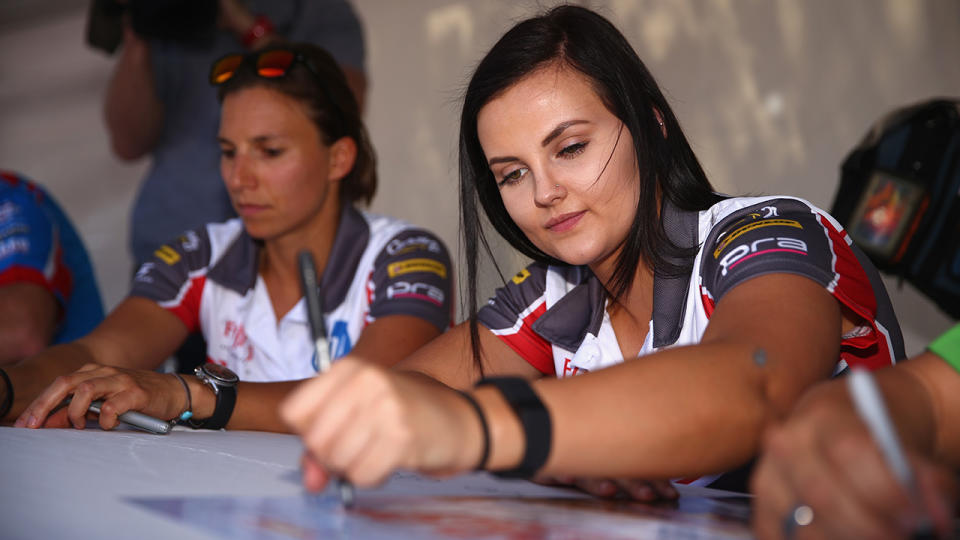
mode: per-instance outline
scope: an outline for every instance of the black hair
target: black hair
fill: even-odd
[[[351,170],[340,182],[340,201],[354,203],[360,200],[369,205],[377,188],[376,157],[362,119],[357,101],[346,81],[346,77],[332,56],[322,48],[307,43],[285,43],[280,45],[274,45],[248,55],[248,59],[263,52],[277,49],[290,51],[300,56],[285,75],[277,78],[266,78],[258,75],[254,63],[244,60],[230,79],[218,86],[218,99],[222,102],[227,95],[249,87],[263,87],[277,91],[306,105],[311,119],[320,131],[324,143],[329,145],[344,137],[351,137],[357,145],[357,157]]]
[[[460,126],[459,154],[461,225],[468,276],[467,291],[472,350],[479,366],[480,352],[477,325],[477,263],[480,246],[493,260],[493,255],[483,231],[478,204],[495,230],[516,249],[533,260],[553,264],[566,264],[551,257],[533,244],[513,221],[505,208],[478,137],[476,118],[483,107],[519,81],[540,69],[550,66],[572,69],[584,75],[607,109],[624,123],[633,139],[640,182],[636,213],[610,282],[604,286],[615,302],[628,290],[641,263],[663,275],[676,275],[690,271],[689,267],[677,266],[676,257],[689,256],[691,250],[678,247],[668,239],[659,219],[661,207],[668,201],[682,210],[704,210],[721,199],[714,191],[656,82],[627,40],[607,19],[592,11],[578,6],[562,5],[515,25],[498,41],[477,66],[465,93]],[[656,114],[664,121],[662,129]]]

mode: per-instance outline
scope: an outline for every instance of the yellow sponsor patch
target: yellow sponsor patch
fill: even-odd
[[[160,259],[168,265],[172,265],[176,263],[180,260],[180,255],[172,247],[165,245],[155,251],[154,254],[156,257]]]
[[[519,285],[528,278],[531,274],[527,269],[523,269],[514,276],[513,275],[512,282],[515,284]]]
[[[390,278],[409,273],[416,272],[428,272],[436,274],[442,278],[446,278],[447,274],[446,266],[442,263],[431,259],[419,258],[396,262],[388,265],[388,274]]]
[[[734,240],[740,236],[756,229],[768,226],[788,226],[803,229],[802,225],[798,222],[794,220],[784,219],[768,219],[760,221],[752,222],[735,230],[724,238],[713,253],[713,257],[717,258],[722,251]]]

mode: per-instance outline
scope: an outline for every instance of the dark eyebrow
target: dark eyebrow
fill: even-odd
[[[565,130],[569,127],[579,124],[584,123],[588,123],[588,120],[569,120],[571,121],[566,121],[559,124],[545,137],[541,143],[542,146],[545,147],[553,140],[561,134]]]
[[[506,156],[504,157],[497,157],[493,158],[488,161],[488,165],[491,166],[495,164],[500,163],[519,161],[519,158],[512,156]]]
[[[570,120],[559,124],[545,137],[541,143],[544,148],[553,140],[559,136],[565,130],[571,126],[589,122],[586,120]],[[496,157],[489,160],[488,165],[493,165],[498,163],[518,161],[520,160],[516,157],[512,156],[507,156],[503,157]]]

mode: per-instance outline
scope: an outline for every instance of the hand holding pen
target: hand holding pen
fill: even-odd
[[[816,385],[801,398],[785,421],[769,428],[764,436],[762,452],[752,475],[749,490],[755,495],[752,514],[754,531],[759,539],[861,538],[922,538],[931,532],[929,523],[936,523],[943,535],[949,526],[950,507],[942,495],[949,492],[950,475],[930,459],[915,459],[892,467],[854,404],[858,398],[851,394],[848,385],[861,386],[862,374],[849,376]],[[905,487],[911,482],[904,483],[893,470],[910,470],[915,491]],[[900,404],[905,396],[914,397],[917,389],[900,385],[897,397]],[[906,418],[915,418],[898,407],[898,415],[907,414]],[[883,375],[897,375],[898,368]],[[862,395],[863,390],[855,390],[856,395]],[[918,433],[911,431],[910,440]]]
[[[913,510],[917,515],[917,519],[912,528],[911,538],[915,540],[924,540],[936,538],[933,522],[923,511],[922,495],[913,468],[907,458],[885,404],[883,396],[879,389],[871,372],[861,368],[853,368],[847,376],[846,383],[851,399],[858,414],[867,427],[873,439],[880,450],[887,466],[899,484],[909,496]]]
[[[329,370],[331,363],[331,356],[325,327],[317,273],[315,263],[310,252],[305,250],[298,253],[298,260],[302,289],[305,301],[312,337],[314,341],[318,372],[322,374]],[[353,486],[345,479],[335,479],[334,481],[341,503],[348,508],[352,506],[354,498]]]

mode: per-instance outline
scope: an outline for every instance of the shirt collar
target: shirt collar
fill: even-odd
[[[587,334],[597,335],[603,322],[607,295],[601,283],[588,269],[584,268],[581,281],[533,323],[532,330],[550,342],[570,351],[577,351]],[[654,280],[653,319],[653,346],[658,348],[674,344],[680,335],[690,281],[690,272],[680,275],[668,275],[655,271]],[[668,201],[663,206],[661,221],[667,236],[677,246],[691,251],[699,245],[699,212],[681,210]],[[691,267],[697,253],[686,255],[667,257],[668,261],[679,266]]]
[[[342,207],[340,219],[328,261],[323,273],[319,287],[323,294],[323,304],[325,312],[330,312],[343,302],[356,273],[357,268],[369,241],[370,231],[366,220],[360,212],[349,203]],[[209,277],[224,286],[243,294],[255,287],[258,271],[257,263],[260,246],[244,229],[237,239],[209,273]]]

